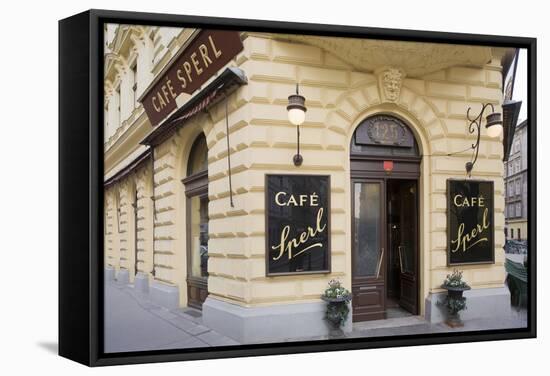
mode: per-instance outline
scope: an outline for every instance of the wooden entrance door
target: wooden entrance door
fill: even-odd
[[[353,265],[352,288],[353,321],[385,319],[388,306],[399,306],[412,314],[418,314],[418,289],[419,285],[418,266],[418,203],[416,179],[361,179],[352,179],[353,197],[353,207],[352,226],[353,246],[352,261]]]
[[[353,267],[352,280],[352,291],[353,321],[361,321],[385,318],[386,285],[385,280],[386,269],[385,265],[386,255],[385,251],[386,245],[385,226],[385,183],[383,179],[353,179],[352,183],[353,195],[353,205],[352,228],[353,244],[352,263]]]
[[[422,157],[413,133],[403,120],[389,114],[376,114],[362,121],[355,131],[350,144],[350,164],[352,207],[352,269],[353,321],[360,321],[386,318],[386,313],[389,307],[397,309],[399,306],[414,314],[418,314],[418,199],[416,191]]]
[[[417,180],[399,180],[396,189],[398,193],[400,203],[399,208],[399,236],[397,250],[398,250],[399,270],[399,305],[406,310],[413,314],[418,314],[418,289],[419,285],[418,266],[418,214]]]

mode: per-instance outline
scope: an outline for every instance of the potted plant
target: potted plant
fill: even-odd
[[[325,319],[330,323],[331,328],[330,336],[342,336],[343,332],[341,328],[347,320],[349,313],[348,303],[350,302],[352,297],[350,291],[343,287],[339,281],[333,279],[328,283],[328,287],[320,298],[327,303],[327,306],[325,314]]]
[[[463,295],[463,291],[470,290],[470,287],[462,278],[464,272],[454,269],[452,274],[447,275],[446,279],[441,287],[447,290],[447,296],[438,303],[447,309],[448,315],[446,323],[452,327],[460,327],[464,325],[460,317],[460,311],[467,309],[466,303],[466,299]]]

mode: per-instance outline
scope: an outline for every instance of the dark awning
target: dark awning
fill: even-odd
[[[107,188],[124,178],[151,157],[151,149],[149,148],[138,156],[133,160],[126,166],[110,178],[104,181],[104,188]]]
[[[520,101],[515,101],[507,100],[502,104],[503,114],[503,146],[504,150],[503,157],[503,161],[507,161],[509,157],[517,123],[522,102]]]
[[[247,78],[243,70],[233,67],[225,69],[221,74],[202,90],[193,97],[184,105],[171,115],[159,125],[140,142],[141,144],[154,146],[158,145],[167,139],[180,127],[184,125],[186,121],[198,113],[205,110],[217,102],[242,85],[247,84]]]

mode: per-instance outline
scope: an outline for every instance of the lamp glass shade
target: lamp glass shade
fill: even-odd
[[[305,118],[305,113],[306,112],[301,109],[297,108],[292,108],[288,110],[288,118],[291,123],[295,125],[300,125],[304,122]]]
[[[488,127],[487,128],[487,132],[488,136],[492,138],[496,138],[500,136],[502,134],[503,128],[502,124],[494,124]]]

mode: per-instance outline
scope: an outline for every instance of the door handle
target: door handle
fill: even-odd
[[[402,248],[403,248],[402,246],[398,246],[398,252],[400,268],[401,273],[403,273],[403,269],[402,254]]]
[[[384,248],[381,248],[381,252],[377,268],[377,272],[376,277],[378,280],[380,272],[383,258],[384,254]]]
[[[376,286],[363,286],[359,287],[360,292],[361,291],[368,290],[375,290],[376,288]]]

